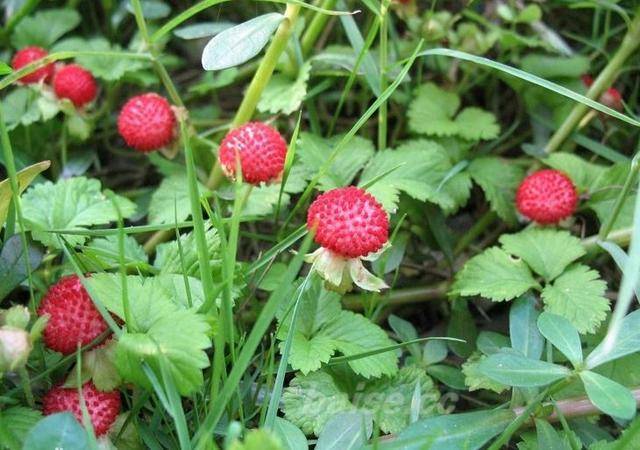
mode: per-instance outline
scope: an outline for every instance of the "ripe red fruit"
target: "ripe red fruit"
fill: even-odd
[[[351,186],[329,191],[321,195],[313,202],[308,211],[307,226],[310,230],[316,228],[315,241],[323,247],[345,258],[356,258],[363,257],[380,250],[388,242],[388,230],[389,224],[386,212],[374,197],[362,189]]]
[[[236,172],[236,153],[239,155],[243,180],[248,183],[256,185],[265,182],[273,181],[279,178],[283,171],[287,149],[287,144],[283,138],[277,130],[264,123],[258,122],[251,122],[230,131],[221,142],[219,149],[219,160],[223,170],[227,176],[232,177]]]
[[[13,57],[11,65],[14,70],[18,70],[48,55],[48,52],[40,47],[33,46],[31,47],[26,47],[18,51]],[[31,73],[20,78],[20,82],[27,84],[37,83],[41,81],[47,81],[52,77],[54,70],[54,65],[50,63],[38,69]]]
[[[519,186],[516,195],[516,205],[519,212],[524,216],[540,224],[555,224],[572,215],[575,211],[578,201],[578,196],[574,184],[564,173],[551,169],[544,169],[536,172],[526,177]]]
[[[92,382],[86,382],[82,388],[82,392],[85,404],[96,436],[101,436],[108,432],[115,421],[120,411],[121,405],[120,395],[118,391],[104,392],[98,390]],[[43,411],[44,415],[48,415],[63,412],[71,412],[78,422],[82,423],[82,412],[78,390],[75,388],[65,388],[58,386],[50,390],[43,398]]]
[[[96,98],[97,92],[97,83],[91,72],[76,64],[70,64],[61,68],[54,74],[53,85],[56,96],[61,99],[68,99],[77,107],[81,107],[91,102]]]
[[[38,310],[40,316],[47,314],[50,316],[44,331],[44,341],[47,347],[66,355],[75,352],[79,343],[83,346],[88,344],[108,329],[108,326],[94,305],[78,276],[72,275],[60,279],[55,285],[51,286],[43,298]]]
[[[141,152],[150,152],[166,146],[173,140],[176,121],[175,115],[168,101],[163,97],[154,93],[147,93],[130,98],[122,108],[118,118],[118,129],[120,134],[129,146]]]
[[[615,88],[611,87],[602,94],[600,98],[600,102],[606,106],[618,111],[622,111],[624,109],[622,100],[622,96],[620,92]]]

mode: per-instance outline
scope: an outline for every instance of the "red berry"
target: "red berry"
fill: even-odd
[[[380,250],[388,240],[388,230],[389,224],[386,212],[381,205],[373,196],[362,189],[352,186],[329,191],[317,197],[308,210],[307,227],[310,231],[316,227],[315,241],[321,246],[345,258],[358,258]]]
[[[118,391],[104,392],[98,390],[92,382],[86,382],[82,388],[82,392],[85,404],[96,436],[101,436],[108,432],[115,421],[120,411],[121,405],[120,395]],[[43,411],[44,415],[49,415],[62,412],[71,412],[78,421],[82,424],[82,412],[78,390],[75,388],[65,388],[58,386],[50,390],[43,398]]]
[[[282,174],[287,150],[287,143],[277,130],[264,123],[258,122],[252,122],[230,131],[221,142],[219,149],[219,159],[223,169],[227,176],[233,176],[236,171],[236,153],[239,155],[243,180],[251,184],[258,184],[275,180]]]
[[[108,325],[94,305],[78,276],[72,275],[60,279],[55,285],[51,286],[43,298],[38,310],[40,316],[47,314],[50,316],[44,331],[44,341],[47,347],[66,355],[75,352],[79,343],[83,346],[88,344],[108,329]]]
[[[118,129],[120,134],[129,146],[141,152],[150,152],[166,146],[173,140],[176,121],[175,115],[168,101],[163,97],[154,93],[147,93],[130,98],[123,107],[118,118]]]
[[[546,169],[534,173],[526,177],[519,186],[516,195],[516,205],[519,212],[524,216],[540,224],[555,224],[572,215],[576,209],[578,198],[576,190],[571,180],[564,174],[556,170]]]
[[[624,109],[622,100],[622,96],[620,92],[615,88],[611,87],[602,94],[600,98],[600,102],[606,106],[618,111],[622,111]]]
[[[12,60],[12,68],[16,71],[48,55],[47,51],[39,47],[33,46],[31,47],[26,47],[16,52]],[[53,63],[50,63],[21,78],[20,82],[27,84],[37,83],[43,80],[48,81],[52,76],[54,71],[54,67]]]
[[[581,76],[581,79],[584,86],[588,88],[592,85],[594,81],[592,77],[590,75],[586,74],[585,74]]]
[[[71,64],[63,67],[54,74],[53,85],[56,96],[61,99],[68,99],[77,107],[81,107],[91,102],[96,98],[97,92],[97,83],[91,72],[76,64]]]

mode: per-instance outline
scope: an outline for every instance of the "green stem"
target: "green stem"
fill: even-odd
[[[454,254],[460,254],[464,250],[480,235],[484,232],[486,228],[496,220],[498,216],[493,210],[489,210],[478,219],[475,223],[459,240],[454,250]]]
[[[443,282],[434,285],[422,286],[392,290],[387,297],[383,298],[379,301],[384,302],[384,306],[390,307],[403,305],[410,303],[415,303],[431,301],[446,298],[446,294],[449,287],[449,282]],[[345,297],[343,301],[345,308],[353,310],[362,310],[366,302],[367,295],[354,294]]]
[[[27,403],[30,407],[35,408],[35,403],[28,372],[25,367],[21,367],[18,371],[25,396]]]
[[[284,18],[277,30],[271,43],[259,65],[232,122],[232,127],[237,127],[249,121],[252,117],[262,94],[272,76],[279,58],[286,47],[292,32],[301,7],[297,4],[288,3],[285,11]],[[213,190],[217,188],[224,178],[221,170],[219,161],[217,161],[212,168],[207,183],[207,187]]]
[[[318,38],[323,31],[330,17],[324,13],[316,12],[314,16],[302,37],[301,42],[302,53],[305,56],[309,55]],[[320,7],[324,9],[334,9],[337,0],[325,0],[321,3]]]
[[[638,8],[619,49],[591,86],[586,95],[589,99],[596,99],[603,93],[605,89],[611,86],[615,79],[619,70],[627,59],[640,45],[640,8]],[[545,150],[547,154],[558,150],[565,141],[573,132],[576,127],[589,110],[589,107],[581,103],[575,105],[569,115],[550,139]]]
[[[598,236],[599,240],[605,240],[611,231],[617,218],[630,191],[635,177],[640,169],[640,152],[632,159],[631,167],[620,193],[616,199],[612,212],[608,217],[606,222],[603,225]]]
[[[384,92],[387,87],[387,74],[388,52],[388,23],[387,16],[388,0],[382,0],[381,4],[379,20],[380,24],[380,45],[379,49],[380,81],[380,92]],[[383,151],[387,145],[387,131],[388,109],[388,104],[385,100],[380,106],[378,114],[378,150]]]

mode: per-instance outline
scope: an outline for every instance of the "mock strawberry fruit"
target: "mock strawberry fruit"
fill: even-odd
[[[622,100],[622,96],[620,91],[613,87],[609,87],[605,92],[600,95],[599,101],[606,106],[618,111],[622,111],[624,109]],[[580,76],[584,86],[588,88],[591,87],[594,81],[592,77],[587,74]]]
[[[14,70],[18,70],[30,64],[47,56],[48,52],[42,48],[34,46],[26,47],[18,51],[13,57],[11,65]],[[47,81],[52,77],[54,70],[54,65],[50,63],[19,79],[21,82],[27,84],[39,83],[41,81]]]
[[[232,178],[236,172],[236,154],[240,161],[243,180],[254,185],[277,180],[283,172],[287,149],[287,143],[277,130],[264,123],[258,122],[251,122],[230,131],[221,142],[219,150],[219,160],[225,174]]]
[[[118,391],[104,392],[98,390],[92,382],[86,382],[82,388],[82,395],[96,436],[101,436],[107,433],[115,421],[120,411],[121,405],[120,395]],[[78,422],[82,423],[82,412],[78,390],[75,388],[65,388],[61,386],[56,386],[43,396],[43,411],[44,415],[49,415],[62,412],[71,412]]]
[[[376,291],[387,287],[383,280],[377,278],[364,268],[362,260],[374,260],[388,244],[388,233],[389,223],[387,215],[381,204],[370,194],[359,188],[351,186],[329,191],[319,196],[309,208],[307,218],[307,228],[315,234],[314,239],[321,247],[315,252],[307,256],[307,261],[313,263],[313,267],[327,282],[329,287],[342,292],[350,290],[352,281],[362,289]]]
[[[526,177],[519,186],[516,195],[516,205],[519,212],[529,219],[541,224],[555,224],[574,214],[578,201],[578,196],[573,182],[564,173],[551,169],[544,169],[536,172]]]
[[[76,64],[70,64],[59,69],[55,74],[53,80],[54,91],[57,97],[61,99],[69,99],[75,106],[79,108],[91,102],[96,98],[98,87],[96,81],[91,72]]]
[[[174,137],[176,122],[176,118],[169,102],[163,97],[154,93],[146,93],[132,98],[127,101],[120,112],[118,119],[118,131],[129,147],[145,153],[157,150],[170,144]]]
[[[60,279],[55,285],[51,286],[43,298],[38,310],[38,316],[50,315],[44,331],[44,341],[47,347],[63,354],[70,354],[76,351],[78,345],[84,346],[90,343],[97,337],[108,329],[108,325],[94,305],[89,295],[83,286],[79,277],[72,275]]]

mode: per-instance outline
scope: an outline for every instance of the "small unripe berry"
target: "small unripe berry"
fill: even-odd
[[[544,169],[527,176],[520,185],[516,193],[516,205],[519,212],[529,219],[541,224],[555,224],[569,217],[575,212],[578,201],[578,196],[574,184],[566,175],[559,171],[551,169]]]
[[[48,55],[48,52],[42,48],[34,46],[26,47],[18,51],[14,56],[11,63],[12,67],[16,71],[34,62],[39,60]],[[26,84],[33,84],[42,81],[47,81],[52,77],[54,70],[54,65],[51,63],[40,68],[29,74],[22,77],[19,81]]]
[[[256,185],[265,182],[275,181],[280,177],[283,171],[287,150],[287,144],[278,131],[265,123],[257,122],[251,122],[230,131],[221,142],[219,150],[219,160],[225,174],[230,177],[236,176],[236,156],[239,157],[243,180],[248,183]]]
[[[125,103],[118,117],[118,130],[127,145],[141,152],[149,152],[157,150],[170,144],[174,137],[176,121],[175,115],[168,101],[163,97],[154,93],[146,93],[132,98]]]
[[[315,241],[321,246],[345,258],[356,258],[363,257],[380,250],[388,242],[388,230],[389,224],[387,215],[381,204],[370,194],[357,187],[352,186],[331,190],[321,195],[313,202],[308,211],[307,222],[307,228],[315,231]]]
[[[57,97],[61,99],[68,99],[77,107],[81,107],[91,102],[96,98],[98,89],[96,81],[91,72],[78,65],[70,64],[59,69],[54,76],[53,83],[54,91]]]

